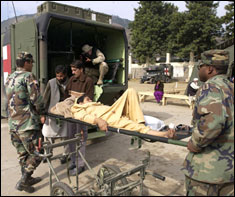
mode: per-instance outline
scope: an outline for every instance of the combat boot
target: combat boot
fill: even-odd
[[[32,176],[33,172],[29,172],[29,176],[30,174],[29,179],[30,180],[28,180],[30,185],[33,185],[41,181],[42,179],[39,177],[33,178]],[[21,171],[22,175],[22,177],[25,171],[23,167],[21,167]]]
[[[23,172],[25,173],[23,173],[21,178],[16,185],[16,189],[20,191],[23,191],[24,189],[25,192],[32,193],[35,191],[34,187],[32,187],[29,183],[29,181],[31,174],[25,171]]]
[[[29,185],[33,185],[41,181],[42,179],[39,177],[33,178],[31,175],[34,173],[32,172],[31,171],[30,176],[28,181],[29,183]]]

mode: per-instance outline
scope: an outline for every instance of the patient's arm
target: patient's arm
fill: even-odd
[[[147,133],[145,134],[156,136],[170,138],[174,138],[175,131],[174,129],[170,129],[164,132],[165,131],[159,131],[151,130],[147,131]],[[108,123],[104,120],[100,118],[95,118],[94,120],[95,124],[97,124],[100,130],[103,130],[107,132],[108,130]]]
[[[97,124],[100,130],[106,131],[107,133],[108,129],[108,125],[106,121],[100,118],[95,118],[94,122],[96,123],[94,124]]]
[[[174,138],[175,134],[175,130],[174,129],[170,129],[164,132],[165,131],[159,131],[151,130],[146,133],[146,134],[151,135],[157,136],[161,137]]]

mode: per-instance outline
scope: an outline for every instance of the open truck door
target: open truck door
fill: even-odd
[[[14,72],[16,69],[16,58],[18,53],[22,51],[26,51],[31,53],[32,54],[35,61],[34,65],[32,69],[32,72],[38,79],[39,75],[39,70],[38,63],[39,65],[38,54],[38,34],[36,25],[35,20],[34,18],[30,18],[20,23],[12,24],[10,33],[11,35],[11,45],[10,43],[11,51],[11,72]]]
[[[16,70],[16,57],[19,52],[24,51],[28,51],[33,55],[35,62],[32,71],[38,78],[38,46],[37,31],[36,24],[34,18],[30,18],[19,23],[13,24],[10,27],[2,36],[1,38],[2,40],[1,45],[2,49],[1,60],[1,91],[2,95],[1,100],[1,114],[3,117],[7,117],[7,100],[5,92],[5,87],[4,85],[8,76]]]

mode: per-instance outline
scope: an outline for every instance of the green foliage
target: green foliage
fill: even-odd
[[[230,38],[234,39],[234,1],[230,1],[230,4],[226,5],[225,8],[227,12],[226,11],[226,15],[221,18],[223,23],[225,24],[225,37],[228,39],[232,39]]]
[[[166,3],[162,1],[140,1],[140,7],[135,10],[135,20],[128,26],[131,28],[132,42],[130,42],[133,49],[133,54],[140,64],[145,63],[149,60],[150,62],[154,62],[156,54],[163,55],[165,56],[166,52],[170,52],[172,55],[176,55],[182,58],[188,58],[191,51],[198,56],[204,51],[216,47],[216,37],[221,36],[221,31],[222,23],[221,19],[216,16],[216,10],[219,4],[212,1],[186,1],[186,6],[189,10],[182,13],[178,12],[178,8],[169,3]]]
[[[170,24],[169,27],[170,33],[167,39],[168,47],[168,51],[172,54],[177,54],[184,46],[182,42],[181,41],[182,30],[184,30],[181,28],[185,23],[186,14],[185,13],[181,13],[177,12],[172,15],[172,19]]]
[[[216,8],[218,7],[218,3],[214,3],[213,1],[187,1],[185,6],[189,9],[185,14],[184,21],[186,22],[181,26],[179,31],[177,35],[178,41],[183,47],[179,50],[177,54],[181,57],[188,57],[189,53],[192,52],[198,57],[203,51],[211,49],[216,47],[216,37],[220,35],[221,23],[220,19],[216,15]]]
[[[170,23],[171,17],[172,14],[177,11],[177,8],[171,4],[160,1],[140,1],[140,7],[137,9],[135,9],[135,19],[132,23],[128,24],[131,29],[132,40],[130,43],[132,47],[133,56],[138,60],[140,64],[148,62],[155,62],[156,56],[158,54],[163,55],[167,49],[167,43],[165,42],[170,32],[168,27]]]

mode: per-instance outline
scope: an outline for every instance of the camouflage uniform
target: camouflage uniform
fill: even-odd
[[[219,74],[207,80],[199,89],[196,95],[196,100],[192,122],[194,128],[191,139],[192,144],[198,151],[197,153],[189,152],[184,162],[184,167],[182,170],[186,177],[185,183],[186,185],[187,195],[210,195],[234,195],[233,185],[234,183],[234,85],[228,80],[226,75]],[[220,51],[212,50],[214,51],[208,51],[202,54],[202,64],[215,65],[220,65],[222,66],[228,64],[228,57],[223,59],[224,56],[219,53]]]
[[[19,162],[21,166],[21,169],[27,172],[32,173],[40,163],[41,159],[34,155],[35,147],[37,145],[38,139],[41,133],[40,129],[40,120],[39,113],[43,112],[43,105],[42,98],[40,95],[39,85],[35,77],[32,73],[27,71],[21,67],[17,67],[15,72],[8,76],[6,83],[6,91],[8,103],[8,111],[9,115],[8,122],[10,130],[11,139],[12,143],[15,147],[19,156]],[[25,57],[28,53],[24,52],[19,54],[18,59]]]

